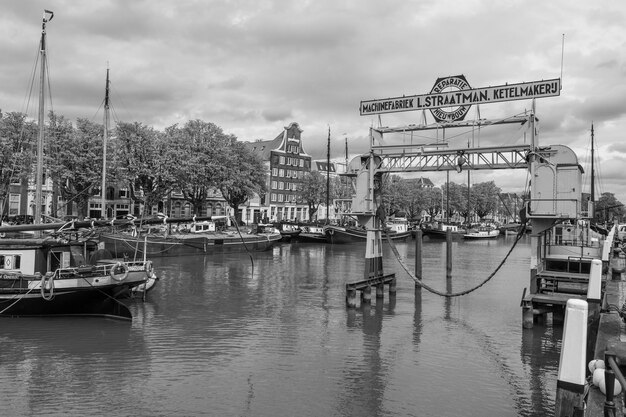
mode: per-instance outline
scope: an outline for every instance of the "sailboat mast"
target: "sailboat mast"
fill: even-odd
[[[104,116],[103,145],[103,159],[102,174],[101,197],[101,218],[105,219],[107,218],[106,211],[106,183],[107,141],[108,137],[109,115],[109,68],[107,68],[106,77],[105,93],[104,112]]]
[[[592,122],[591,129],[591,191],[590,198],[591,202],[595,202],[595,182],[594,161],[594,129],[593,124]]]
[[[45,100],[45,96],[44,92],[45,88],[46,50],[46,23],[53,19],[53,12],[44,9],[42,24],[42,31],[40,45],[40,81],[39,102],[38,121],[39,131],[37,147],[37,152],[36,177],[35,181],[36,185],[35,191],[34,212],[34,224],[41,224],[42,208],[42,194],[43,172],[43,162],[44,140],[45,131],[44,126]]]
[[[326,195],[326,207],[327,211],[326,216],[326,222],[328,225],[329,221],[329,213],[330,209],[329,204],[330,179],[330,126],[328,130],[327,154],[327,172]]]

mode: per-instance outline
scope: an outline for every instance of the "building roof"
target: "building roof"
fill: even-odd
[[[331,160],[330,165],[329,169],[327,160],[314,160],[316,161],[312,161],[311,171],[316,171],[325,172],[329,171],[331,173],[335,173],[337,172],[335,163]]]
[[[263,160],[270,160],[271,151],[286,152],[288,142],[296,142],[299,147],[299,154],[309,155],[304,151],[301,136],[302,130],[296,122],[293,122],[289,125],[284,127],[283,131],[276,136],[273,140],[263,140],[259,139],[253,142],[245,142],[254,152],[259,154]]]

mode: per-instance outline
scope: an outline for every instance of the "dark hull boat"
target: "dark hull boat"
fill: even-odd
[[[328,239],[323,226],[313,225],[300,225],[301,231],[296,240],[300,242],[317,243],[327,243]]]
[[[138,256],[176,256],[221,253],[255,251],[264,251],[269,249],[277,242],[281,240],[281,234],[276,232],[272,233],[249,233],[221,232],[198,234],[149,235],[135,237],[127,233],[116,233],[102,232],[99,237],[105,248],[117,257],[127,256],[131,257]]]
[[[132,319],[130,310],[118,299],[129,294],[133,288],[147,283],[150,279],[155,277],[150,261],[122,261],[113,259],[110,253],[98,248],[98,242],[88,237],[83,238],[67,233],[59,235],[27,239],[0,239],[0,316],[99,316],[126,319]]]
[[[460,229],[458,226],[441,223],[431,224],[422,225],[421,229],[423,234],[431,239],[446,239],[448,231],[449,229],[453,240],[462,240],[467,232],[463,229]]]
[[[127,306],[113,296],[110,290],[95,291],[91,290],[67,290],[57,292],[52,295],[52,299],[47,299],[37,291],[21,294],[8,294],[0,293],[0,307],[2,307],[2,316],[24,317],[73,316],[96,316],[132,320],[132,316]]]
[[[328,240],[332,243],[340,244],[366,242],[367,234],[367,230],[362,228],[352,227],[343,227],[328,225],[324,227]],[[387,232],[392,240],[397,241],[402,241],[411,237],[411,232],[408,228],[408,224],[405,219],[390,219],[388,223],[388,228]],[[386,233],[382,235],[386,240]]]

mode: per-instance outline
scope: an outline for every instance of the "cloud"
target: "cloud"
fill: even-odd
[[[474,88],[564,76],[560,97],[537,100],[539,144],[563,143],[582,155],[588,148],[591,122],[595,127],[602,162],[621,156],[626,106],[626,41],[626,5],[616,2],[601,4],[557,0],[551,2],[482,0],[423,2],[400,1],[372,2],[322,0],[290,2],[245,0],[234,2],[224,0],[172,2],[162,0],[77,2],[67,0],[35,1],[5,3],[0,18],[0,56],[0,106],[3,111],[24,111],[39,41],[43,8],[53,9],[55,17],[48,25],[49,64],[53,109],[73,121],[79,117],[101,120],[100,108],[103,98],[106,67],[111,69],[113,104],[118,119],[145,123],[158,129],[198,118],[214,123],[243,140],[273,139],[288,122],[297,121],[301,127],[307,152],[324,159],[329,125],[331,130],[331,154],[344,158],[346,137],[351,156],[369,151],[369,126],[395,126],[422,123],[421,111],[373,117],[359,116],[359,101],[429,92],[437,77],[464,74]],[[498,146],[529,141],[520,128],[486,129],[480,131],[480,146]],[[506,117],[530,110],[531,101],[481,105],[479,114],[484,118]],[[450,133],[451,146],[464,147],[476,132]],[[626,181],[615,182],[616,194],[626,201]],[[388,140],[411,141],[406,134]],[[477,109],[472,107],[467,117],[476,117]],[[509,177],[498,173],[498,181]]]

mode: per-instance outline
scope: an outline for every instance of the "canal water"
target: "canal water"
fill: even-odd
[[[371,306],[348,310],[345,304],[345,283],[362,279],[365,245],[282,244],[264,253],[202,256],[153,259],[161,280],[144,302],[135,299],[129,303],[134,316],[132,323],[96,318],[0,319],[0,414],[14,416],[383,416],[552,416],[562,328],[548,324],[522,329],[520,300],[529,280],[529,238],[522,239],[498,274],[478,290],[460,298],[446,299],[423,290],[417,293],[410,277],[404,273],[385,242],[385,272],[397,273],[397,296],[391,299],[386,289],[384,301],[374,300]],[[514,239],[501,237],[496,240],[453,243],[452,291],[459,291],[473,287],[489,275],[507,253]],[[425,240],[423,246],[423,278],[433,287],[446,291],[445,242]],[[415,242],[395,243],[405,262],[414,268]]]

